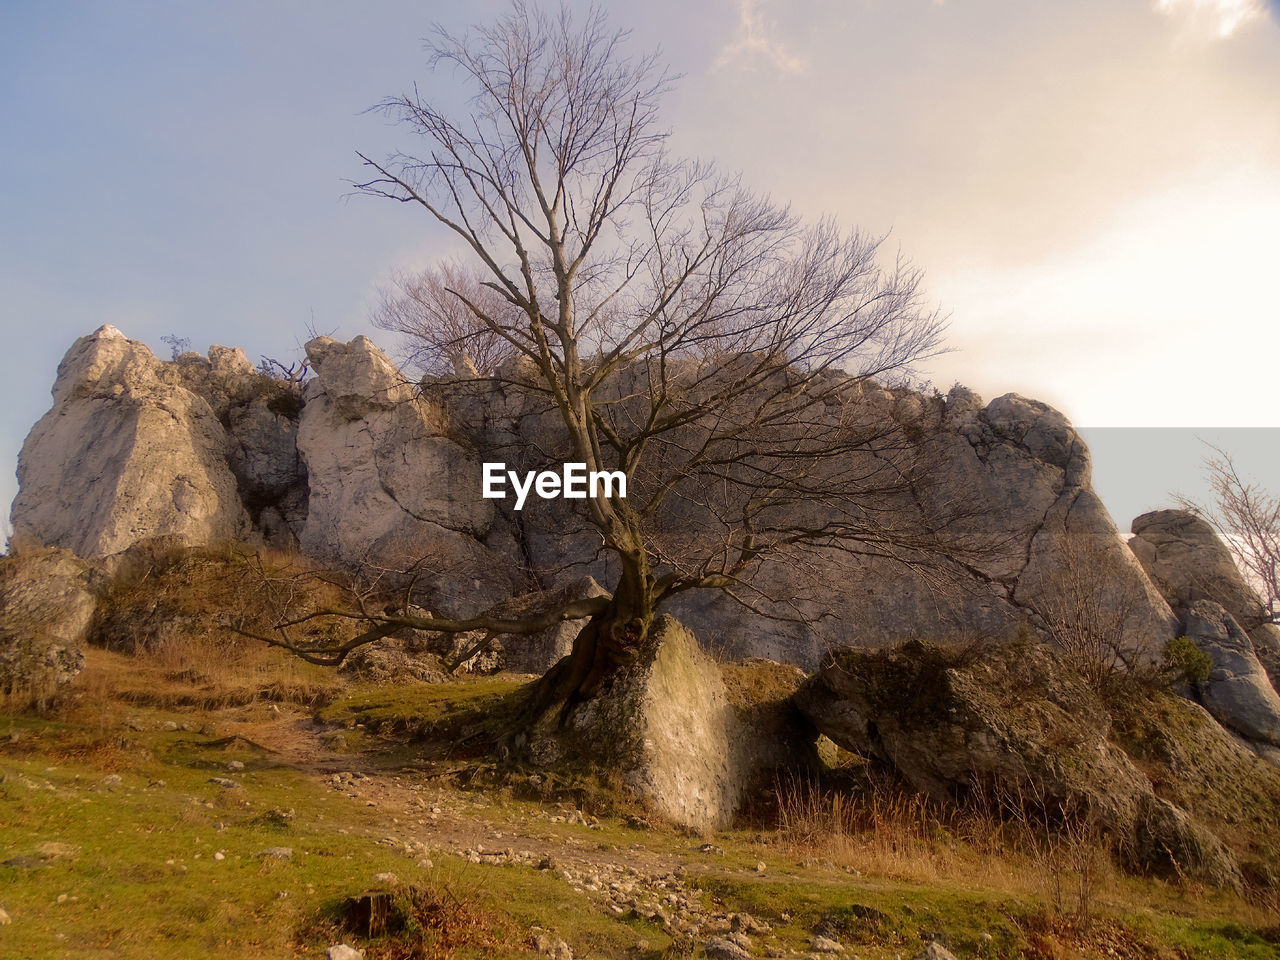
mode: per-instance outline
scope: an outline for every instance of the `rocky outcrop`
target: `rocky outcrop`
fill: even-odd
[[[0,693],[28,695],[40,702],[49,700],[80,673],[85,659],[79,648],[89,631],[102,578],[90,566],[65,550],[41,549],[0,558]]]
[[[12,509],[15,542],[62,547],[83,558],[110,557],[146,537],[168,535],[192,546],[245,538],[250,523],[229,465],[230,445],[226,432],[205,399],[181,384],[144,344],[128,339],[114,327],[106,326],[76,342],[61,363],[53,390],[54,406],[35,426],[24,444],[17,468],[20,488]]]
[[[1210,676],[1197,686],[1197,693],[1207,709],[1223,725],[1248,740],[1280,748],[1280,699],[1255,653],[1251,639],[1222,605],[1211,601],[1199,600],[1190,604],[1186,612],[1186,635],[1212,659]]]
[[[796,563],[793,557],[764,563],[753,573],[748,590],[754,605],[775,617],[762,616],[717,592],[691,592],[671,602],[668,610],[703,638],[721,638],[716,653],[730,659],[762,657],[814,668],[830,646],[894,644],[916,636],[955,641],[976,635],[1012,639],[1029,628],[1047,637],[1053,633],[1053,601],[1071,578],[1095,595],[1096,605],[1118,620],[1124,648],[1154,656],[1178,628],[1177,620],[1129,552],[1105,509],[1090,487],[1091,464],[1084,444],[1060,412],[1012,393],[985,405],[977,395],[959,386],[943,399],[865,385],[857,394],[864,418],[899,429],[902,445],[916,444],[921,470],[928,470],[930,507],[940,512],[959,504],[966,516],[949,531],[973,554],[962,563],[933,563],[925,572],[899,560],[832,550]],[[568,456],[557,418],[542,395],[521,386],[532,374],[513,361],[498,380],[456,386],[428,385],[490,460],[524,459],[519,469],[532,469]],[[505,516],[529,564],[545,582],[563,582],[587,573],[606,585],[613,574],[598,550],[599,536],[565,502],[537,502]],[[652,531],[663,555],[678,556],[692,530],[715,540],[714,523],[706,523],[700,492],[672,512],[667,527]],[[900,497],[904,516],[916,506]]]
[[[480,463],[438,407],[422,397],[368,339],[360,336],[347,345],[322,337],[307,343],[307,353],[317,377],[307,386],[298,435],[298,448],[307,468],[309,487],[308,514],[299,537],[301,550],[313,557],[345,564],[368,564],[383,571],[415,571],[428,603],[451,613],[475,613],[516,592],[520,583],[516,556],[505,531],[493,529],[494,505],[479,496]]]
[[[1266,609],[1257,593],[1245,580],[1228,549],[1211,525],[1202,518],[1183,510],[1162,510],[1143,514],[1133,521],[1129,546],[1152,582],[1180,617],[1195,603],[1204,599],[1218,604],[1253,640],[1254,651],[1266,670],[1274,688],[1280,678],[1280,628],[1269,622]]]
[[[1264,622],[1266,612],[1255,592],[1244,580],[1228,549],[1208,522],[1188,511],[1171,509],[1149,512],[1138,517],[1132,522],[1129,546],[1154,584],[1174,609],[1184,609],[1201,600],[1209,600],[1219,604],[1247,631]]]
[[[1139,858],[1142,869],[1165,870],[1171,857],[1185,870],[1194,863],[1201,878],[1230,885],[1240,884],[1239,866],[1216,838],[1154,795],[1151,783],[1111,735],[1112,717],[1094,690],[1044,646],[1030,645],[952,651],[914,641],[892,651],[840,651],[808,682],[797,697],[801,709],[819,731],[847,749],[889,764],[915,788],[942,799],[963,796],[975,789],[994,791],[999,802],[1027,805],[1044,817],[1084,817],[1110,836],[1117,848]],[[1163,862],[1148,856],[1164,849]]]
[[[608,587],[617,575],[578,503],[536,500],[520,511],[481,496],[481,463],[491,459],[525,471],[572,459],[558,414],[536,383],[537,371],[520,358],[509,362],[491,379],[436,378],[421,385],[409,383],[369,340],[315,339],[306,348],[316,375],[304,391],[256,372],[242,352],[220,347],[161,363],[145,347],[106,327],[75,345],[62,365],[53,410],[36,426],[24,450],[13,520],[19,539],[67,547],[82,556],[116,555],[137,541],[168,534],[192,545],[258,537],[385,580],[411,566],[420,605],[447,613],[476,613],[537,586],[558,590],[589,575]],[[831,646],[882,646],[918,636],[947,641],[977,636],[1011,639],[1029,630],[1047,639],[1062,629],[1055,605],[1065,582],[1081,581],[1093,605],[1118,622],[1123,648],[1134,655],[1155,653],[1177,630],[1176,620],[1124,545],[1089,484],[1089,454],[1065,417],[1043,404],[1011,394],[987,403],[959,386],[944,398],[851,381],[846,400],[868,424],[883,424],[930,477],[919,503],[900,495],[877,506],[886,516],[962,506],[966,515],[948,529],[971,551],[960,561],[935,558],[929,569],[873,548],[861,555],[832,550],[760,563],[745,586],[756,611],[715,592],[687,592],[669,608],[728,659],[761,657],[813,668]],[[660,555],[684,560],[718,536],[716,507],[696,489],[648,530]],[[601,388],[626,396],[644,371],[627,369]],[[552,655],[548,652],[512,666],[536,670]],[[834,427],[849,411],[835,403],[826,410]],[[857,475],[861,463],[839,467]]]

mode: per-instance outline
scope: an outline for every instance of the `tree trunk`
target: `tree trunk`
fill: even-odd
[[[575,638],[571,652],[550,669],[535,685],[513,731],[514,736],[533,726],[558,705],[557,724],[563,726],[575,706],[595,696],[616,672],[633,662],[649,635],[655,616],[656,597],[647,563],[644,559],[639,563],[624,563],[624,572],[607,607],[592,617]]]

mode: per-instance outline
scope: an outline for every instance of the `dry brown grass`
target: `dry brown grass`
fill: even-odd
[[[885,776],[869,773],[862,775],[856,789],[828,788],[807,778],[785,778],[776,784],[779,840],[800,857],[828,860],[840,867],[865,874],[923,883],[971,883],[978,876],[986,887],[1009,894],[1038,897],[1054,921],[1088,921],[1100,891],[1113,875],[1100,836],[1086,823],[1052,826],[1012,812],[1012,808],[978,791],[965,803],[940,803]]]

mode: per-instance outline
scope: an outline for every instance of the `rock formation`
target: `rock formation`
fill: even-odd
[[[493,380],[438,379],[411,385],[370,341],[360,336],[347,345],[319,337],[306,347],[316,376],[302,393],[255,371],[241,352],[214,346],[207,359],[191,353],[166,363],[110,327],[76,342],[60,368],[53,408],[31,433],[23,452],[13,518],[18,540],[65,547],[84,557],[116,556],[133,543],[165,534],[192,545],[256,538],[299,549],[318,561],[362,568],[369,578],[412,566],[420,604],[447,613],[475,613],[532,589],[564,587],[588,575],[609,586],[613,572],[599,550],[599,536],[568,501],[535,501],[519,512],[480,495],[480,463],[492,458],[524,470],[565,455],[562,429],[527,364],[510,360]],[[801,621],[762,616],[717,593],[688,593],[670,606],[709,646],[728,659],[763,657],[813,669],[830,646],[882,646],[920,635],[939,640],[1054,633],[1061,583],[1079,580],[1097,607],[1111,612],[1124,646],[1135,655],[1155,655],[1178,623],[1126,548],[1089,484],[1089,453],[1061,413],[1013,394],[985,404],[959,386],[945,397],[859,385],[859,415],[884,422],[931,460],[930,510],[963,503],[969,514],[956,529],[981,548],[963,562],[941,562],[929,572],[882,557],[830,553],[806,565],[783,560],[762,564],[750,585],[766,614],[801,617]],[[655,528],[665,551],[696,535],[704,518],[692,507]]]
[[[40,702],[50,699],[79,674],[85,661],[79,646],[88,633],[96,604],[100,576],[86,563],[65,550],[45,549],[0,558],[0,693],[28,695]]]
[[[1212,666],[1208,679],[1197,685],[1197,691],[1206,708],[1223,725],[1246,739],[1280,748],[1280,698],[1255,654],[1253,642],[1232,616],[1220,604],[1206,600],[1197,600],[1190,604],[1185,613],[1186,635],[1211,657]]]
[[[1201,518],[1184,510],[1163,510],[1143,514],[1133,521],[1130,548],[1153,583],[1181,618],[1196,601],[1206,600],[1216,603],[1250,636],[1256,654],[1269,675],[1273,686],[1280,682],[1280,628],[1269,622],[1266,609],[1256,592],[1247,582],[1234,562],[1228,549],[1211,525]]]
[[[12,511],[15,542],[61,547],[87,559],[110,556],[149,536],[171,535],[192,546],[237,539],[248,534],[248,518],[229,464],[231,448],[227,433],[205,399],[183,385],[173,366],[157,360],[145,345],[128,339],[114,327],[106,326],[76,341],[60,365],[53,391],[54,407],[36,424],[24,445],[17,468],[20,487]]]
[[[451,613],[476,613],[517,592],[521,579],[513,542],[501,527],[495,528],[493,502],[480,498],[480,460],[459,438],[441,409],[424,398],[366,337],[358,337],[346,346],[328,338],[313,339],[306,348],[317,377],[307,386],[298,435],[298,448],[307,467],[310,493],[306,520],[299,536],[302,552],[320,559],[349,564],[367,562],[382,570],[404,570],[416,564],[428,601]]]
[[[1117,848],[1138,859],[1135,865],[1173,875],[1175,870],[1220,884],[1240,885],[1239,865],[1217,837],[1153,792],[1152,784],[1112,735],[1112,716],[1103,701],[1073,670],[1065,669],[1051,649],[1037,644],[955,651],[914,642],[892,651],[839,651],[798,693],[799,706],[817,729],[847,749],[888,764],[916,788],[941,799],[963,796],[976,789],[994,792],[996,802],[1028,807],[1031,816],[1079,817],[1111,836]]]

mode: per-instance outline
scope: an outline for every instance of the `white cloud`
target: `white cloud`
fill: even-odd
[[[765,18],[758,5],[758,0],[739,0],[740,23],[738,36],[734,41],[723,48],[715,64],[717,70],[743,57],[762,58],[782,73],[796,74],[804,72],[807,67],[807,61],[790,53],[783,44],[772,36],[776,26],[774,22]]]
[[[1156,0],[1155,6],[1159,12],[1182,19],[1189,26],[1196,28],[1207,28],[1219,38],[1224,39],[1231,36],[1237,29],[1265,14],[1264,0]]]

